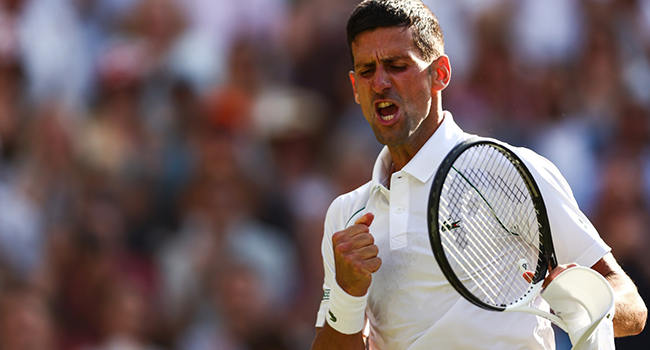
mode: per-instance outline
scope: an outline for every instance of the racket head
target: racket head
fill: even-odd
[[[549,266],[556,267],[556,263],[546,209],[540,191],[533,177],[520,158],[501,142],[492,139],[476,138],[459,143],[445,158],[438,169],[431,188],[428,207],[429,236],[433,253],[443,273],[452,286],[466,299],[476,305],[487,310],[502,311],[509,307],[517,306],[530,299],[540,288]],[[522,276],[527,270],[534,274],[531,280],[527,280]]]

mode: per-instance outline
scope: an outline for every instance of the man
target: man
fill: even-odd
[[[444,54],[443,39],[437,20],[428,8],[417,0],[366,0],[357,7],[348,20],[347,33],[355,70],[349,74],[356,100],[379,141],[386,146],[377,159],[370,182],[336,199],[328,210],[322,247],[325,271],[324,294],[317,320],[317,334],[311,349],[365,349],[362,331],[366,318],[369,324],[368,346],[372,349],[550,349],[555,348],[552,328],[547,320],[524,313],[501,313],[482,310],[466,301],[450,286],[437,265],[429,246],[426,217],[428,194],[436,169],[446,154],[459,142],[470,137],[454,123],[451,113],[442,110],[441,91],[449,84],[451,73],[449,58]],[[532,172],[539,184],[547,205],[557,254],[560,265],[548,275],[547,284],[564,270],[578,265],[591,267],[603,275],[614,289],[616,314],[613,321],[615,336],[638,334],[645,325],[647,310],[632,281],[627,277],[593,227],[578,208],[565,181],[554,166],[529,150],[517,149],[518,154],[532,164]]]

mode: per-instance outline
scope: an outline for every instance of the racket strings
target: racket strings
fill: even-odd
[[[503,278],[499,274],[499,269],[493,267],[507,250],[503,243],[495,240],[492,236],[490,244],[478,244],[482,242],[475,241],[471,244],[466,245],[464,250],[459,249],[457,245],[449,244],[449,240],[445,239],[443,243],[446,249],[453,249],[452,258],[464,269],[465,275],[470,279],[465,279],[464,283],[473,285],[469,289],[478,289],[490,303],[497,305],[502,304],[501,297],[504,293],[503,289],[503,285],[499,285]],[[486,210],[475,212],[476,220],[467,220],[465,227],[466,231],[476,232],[483,229],[484,223],[492,220],[492,215]],[[493,222],[491,226],[496,226]],[[508,294],[508,289],[504,292]]]
[[[497,301],[491,297],[500,294],[497,279],[489,277],[494,274],[490,269],[490,264],[484,264],[481,267],[481,262],[490,262],[489,256],[497,256],[498,252],[490,247],[486,247],[489,251],[481,249],[476,249],[476,245],[472,244],[458,244],[458,241],[452,242],[449,235],[446,235],[443,240],[443,246],[448,256],[451,256],[458,265],[469,267],[463,269],[466,274],[462,275],[456,274],[461,278],[461,282],[465,284],[474,282],[473,287],[479,290],[485,297],[489,299],[489,302],[496,305]],[[467,228],[469,230],[475,230],[474,224],[469,221]],[[479,273],[472,275],[468,274],[469,269]],[[466,276],[463,280],[461,276]]]
[[[494,305],[501,305],[499,296],[502,294],[501,289],[503,287],[498,285],[499,281],[492,268],[490,259],[487,254],[494,254],[491,256],[496,256],[497,252],[493,250],[487,253],[481,249],[476,249],[474,245],[469,245],[464,252],[459,250],[454,244],[444,244],[446,249],[450,249],[454,250],[453,256],[456,263],[469,268],[464,268],[466,279],[461,279],[462,283],[466,284],[467,289],[478,295],[482,295],[486,301]],[[477,289],[480,293],[476,293]],[[487,262],[484,264],[481,262]],[[470,268],[472,272],[469,272]]]
[[[443,248],[457,275],[466,288],[487,303],[502,306],[512,303],[528,291],[531,283],[522,277],[524,271],[536,272],[540,259],[539,227],[537,221],[537,214],[527,186],[516,167],[497,149],[487,145],[483,145],[464,152],[455,162],[444,183],[439,209],[439,216]]]

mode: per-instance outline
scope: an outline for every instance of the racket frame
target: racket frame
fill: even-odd
[[[431,188],[428,205],[428,223],[430,243],[436,260],[444,275],[457,292],[474,305],[487,310],[504,312],[523,311],[547,318],[566,331],[567,327],[559,317],[548,312],[528,306],[541,289],[549,268],[554,269],[557,264],[546,208],[540,191],[532,175],[521,159],[504,144],[496,140],[488,138],[471,138],[456,145],[442,161],[435,175]],[[515,168],[525,183],[534,205],[539,225],[540,237],[540,246],[539,263],[529,289],[518,299],[507,305],[493,305],[484,302],[467,289],[455,274],[451,265],[447,259],[441,242],[438,211],[440,196],[442,192],[447,175],[451,171],[455,161],[468,149],[480,145],[490,146],[500,152]]]

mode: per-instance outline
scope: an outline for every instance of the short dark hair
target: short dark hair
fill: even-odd
[[[430,62],[444,54],[444,38],[437,19],[430,9],[419,0],[363,0],[355,9],[349,17],[346,28],[348,44],[352,55],[352,44],[360,33],[382,27],[411,27],[413,31],[413,39],[416,46],[420,50],[425,61]]]

